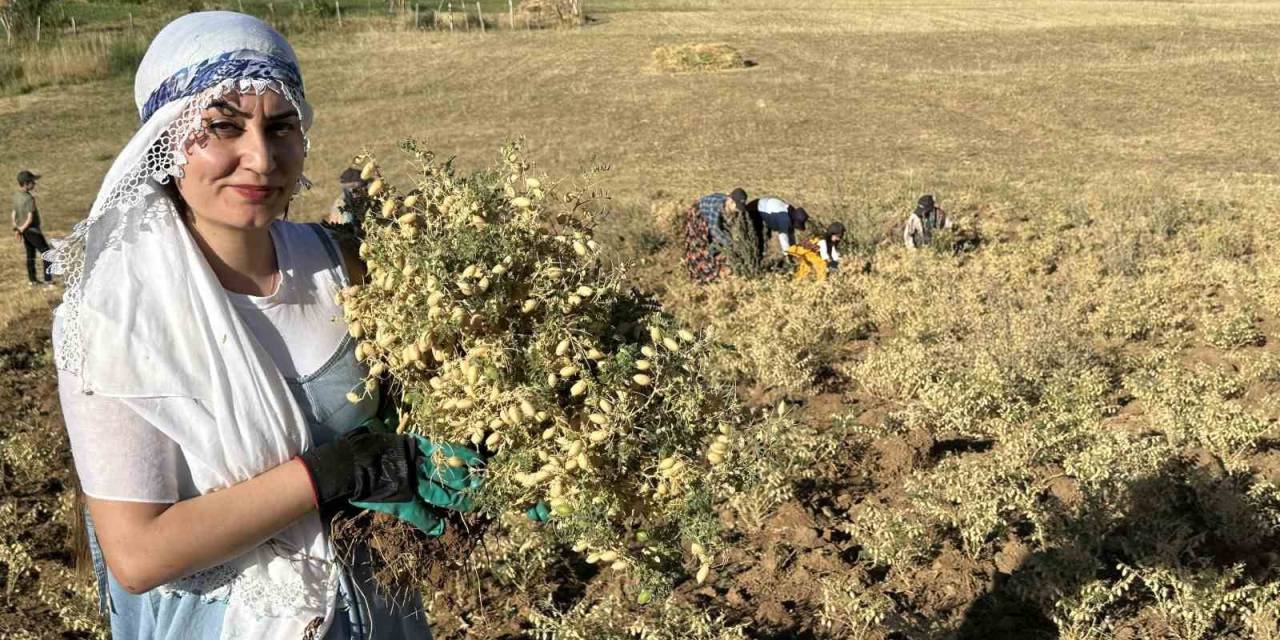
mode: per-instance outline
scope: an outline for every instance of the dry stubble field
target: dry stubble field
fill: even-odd
[[[1280,383],[1280,354],[1275,353],[1277,257],[1275,156],[1279,4],[1203,2],[689,2],[607,7],[588,28],[567,32],[475,34],[357,33],[306,36],[296,43],[317,115],[309,174],[320,187],[300,199],[295,215],[317,219],[347,157],[367,147],[390,161],[397,139],[412,136],[466,164],[487,160],[504,140],[522,135],[542,169],[554,175],[609,163],[616,215],[600,235],[671,308],[738,350],[723,365],[750,401],[765,405],[786,397],[824,434],[827,447],[790,501],[754,518],[737,514],[737,538],[705,586],[685,585],[676,598],[718,619],[713,623],[652,614],[643,624],[652,637],[746,637],[1278,638],[1280,475],[1273,392]],[[5,369],[0,530],[0,637],[92,636],[91,591],[67,572],[66,523],[72,512],[46,342],[49,298],[25,288],[18,246],[0,268],[0,363]],[[699,289],[684,283],[676,263],[678,235],[650,206],[736,186],[788,196],[822,219],[849,223],[870,268],[821,286],[788,287],[782,277]],[[27,166],[46,175],[40,190],[48,234],[58,236],[87,210],[102,175],[135,123],[129,85],[115,80],[0,98],[0,152],[7,174]],[[933,192],[980,242],[975,249],[910,256],[882,243],[922,192]],[[755,67],[713,74],[665,74],[650,69],[651,52],[660,45],[718,41],[739,47]],[[440,611],[440,637],[505,637],[535,602],[503,611],[504,585],[470,611]],[[605,637],[626,625],[576,610],[552,627],[565,637]],[[593,581],[591,593],[610,593],[604,578]]]

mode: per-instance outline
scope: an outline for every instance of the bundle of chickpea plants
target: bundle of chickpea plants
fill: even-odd
[[[517,144],[504,146],[498,166],[466,175],[409,141],[402,143],[417,177],[409,190],[391,185],[373,158],[359,156],[372,198],[361,231],[360,255],[368,267],[366,282],[339,293],[351,334],[358,339],[357,357],[370,366],[366,389],[353,391],[352,401],[390,380],[403,399],[398,429],[438,442],[463,443],[480,453],[470,472],[482,480],[462,529],[480,537],[485,553],[471,554],[481,570],[506,580],[561,559],[570,548],[603,573],[617,575],[628,600],[639,606],[667,597],[680,581],[702,582],[710,575],[723,534],[721,510],[754,509],[784,499],[796,471],[804,466],[805,448],[793,441],[801,431],[780,411],[745,411],[731,386],[714,378],[706,366],[716,346],[682,327],[647,297],[623,285],[623,268],[605,262],[593,233],[600,199],[586,179],[563,189],[535,176]],[[450,457],[436,462],[456,466],[465,462]],[[531,506],[540,509],[542,518],[527,517]]]

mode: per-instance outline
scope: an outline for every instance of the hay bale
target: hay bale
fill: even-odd
[[[747,63],[740,51],[730,45],[723,43],[694,43],[688,44],[659,47],[653,54],[655,65],[660,71],[673,72],[712,71],[745,68]]]
[[[582,0],[521,0],[516,11],[514,28],[542,28],[575,27],[580,26],[586,22],[586,17],[582,9]]]

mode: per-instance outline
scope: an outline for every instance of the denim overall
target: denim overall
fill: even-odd
[[[163,640],[218,640],[228,602],[189,592],[162,593],[157,588],[142,594],[131,594],[119,584],[106,566],[87,509],[85,515],[102,612],[110,615],[111,635],[116,640],[148,639]],[[325,636],[324,640],[430,640],[426,617],[417,594],[394,605],[373,582],[365,548],[357,556],[354,566],[346,567],[339,585],[339,609],[335,620]],[[325,364],[311,374],[286,381],[309,423],[314,446],[330,442],[376,413],[379,401],[376,395],[353,405],[345,397],[346,393],[363,385],[365,371],[354,356],[355,341],[348,335]],[[329,272],[339,288],[348,284],[336,246],[319,225],[309,225],[315,232],[334,266]]]

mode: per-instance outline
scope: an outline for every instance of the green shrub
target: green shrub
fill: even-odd
[[[0,56],[0,91],[6,92],[20,88],[23,84],[25,74],[22,63],[20,59],[6,52],[3,56]]]
[[[106,55],[106,64],[107,72],[111,75],[132,75],[137,69],[147,49],[147,40],[136,37],[125,37],[118,39],[114,39],[109,43]]]

